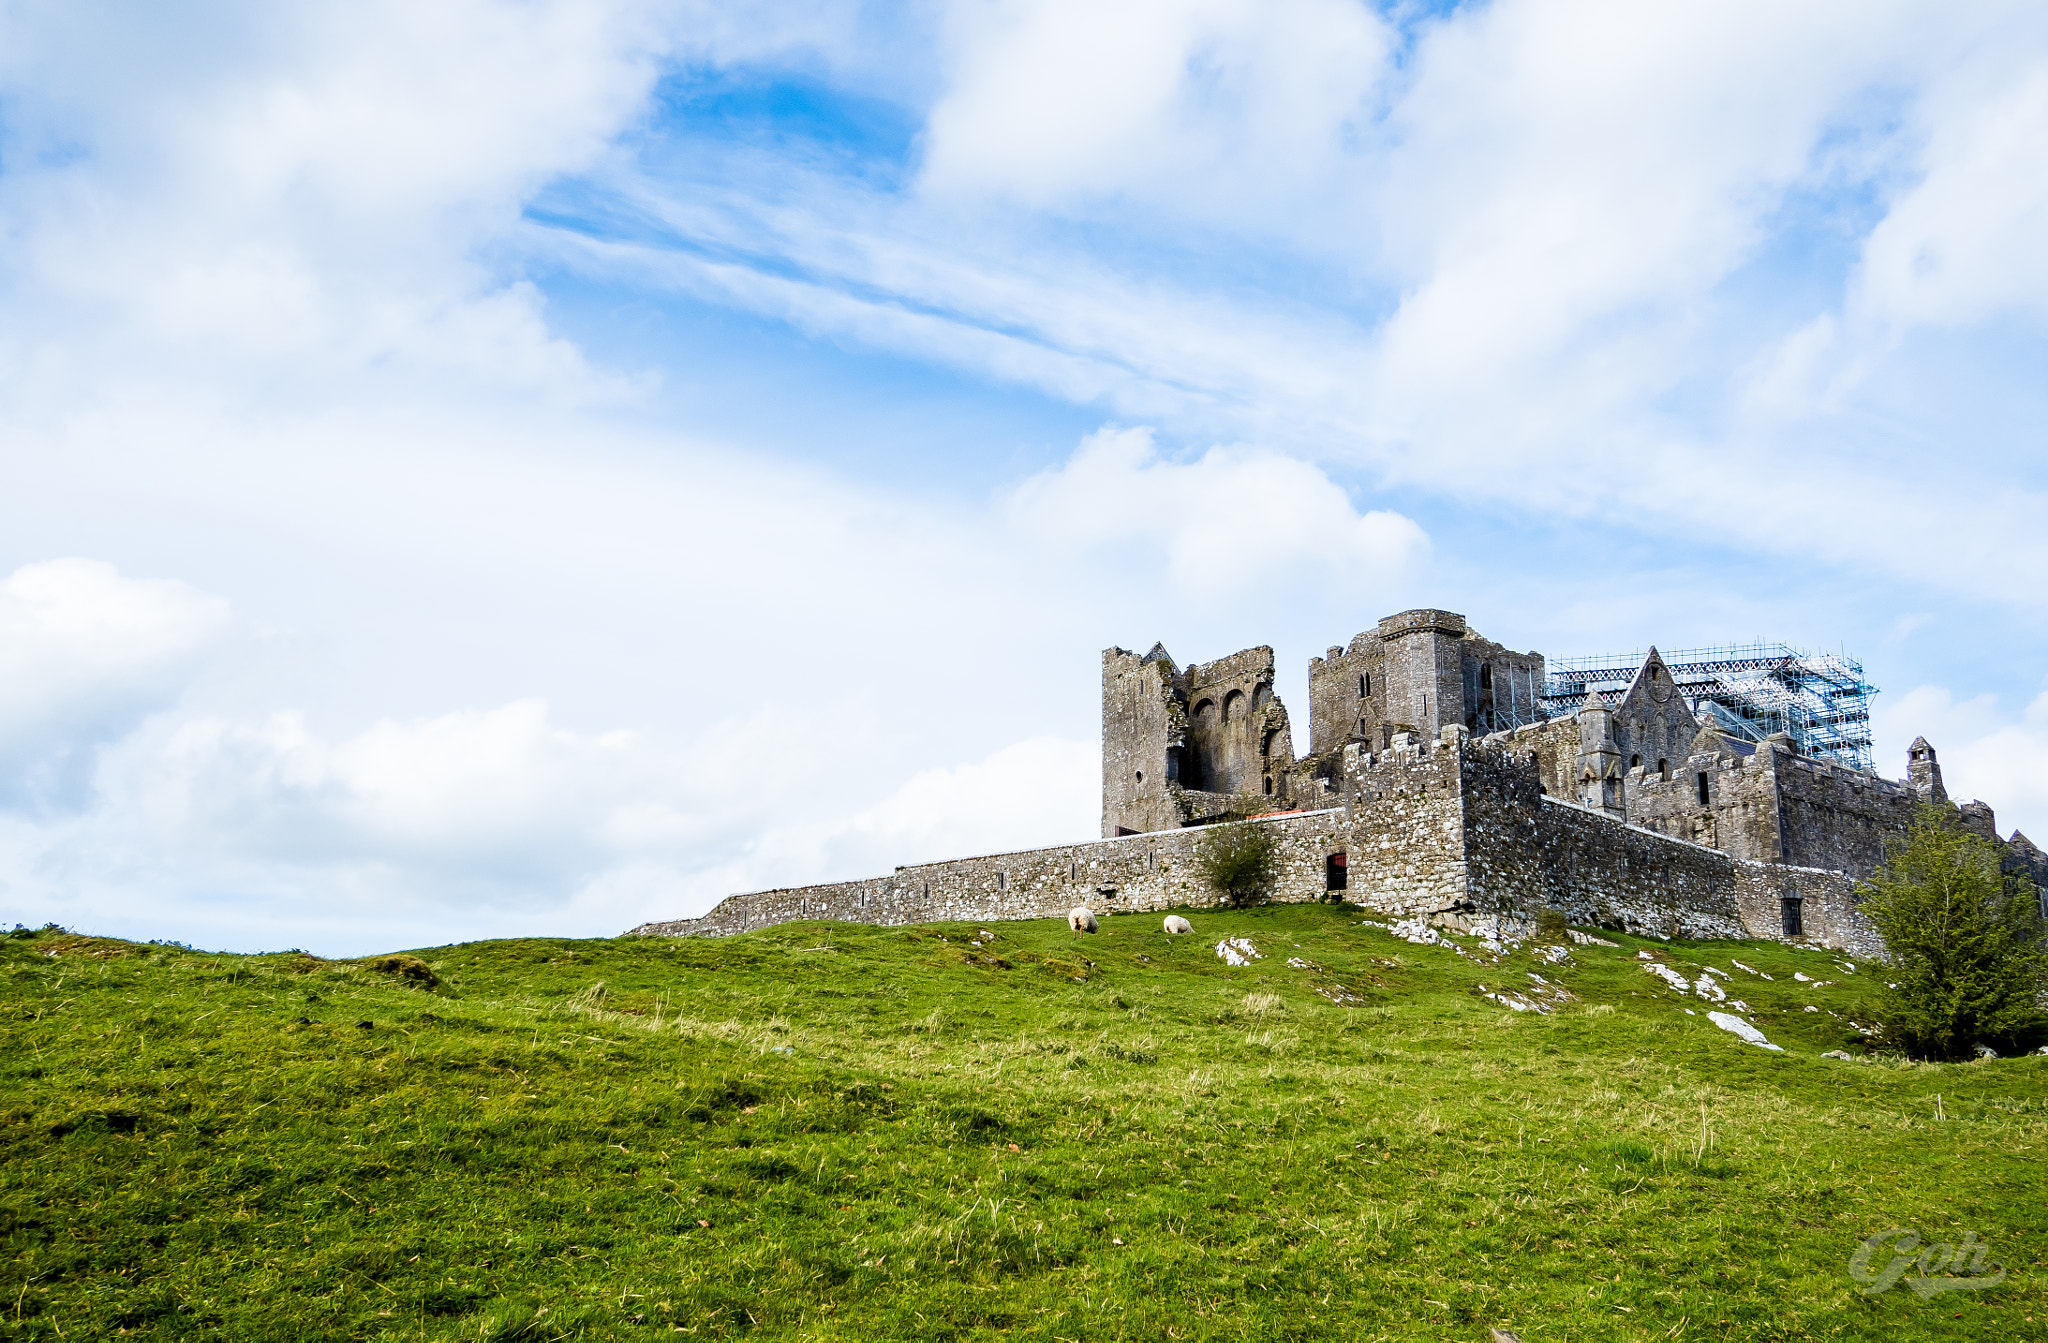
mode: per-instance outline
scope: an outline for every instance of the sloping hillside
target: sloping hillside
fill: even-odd
[[[0,941],[0,1333],[9,1338],[378,1338],[893,1337],[1474,1339],[1502,1327],[1526,1340],[2048,1337],[2043,1167],[2048,1057],[1939,1067],[1818,1057],[1850,1042],[1870,970],[1822,953],[1757,943],[1573,945],[1568,952],[1410,943],[1347,907],[1285,905],[1242,912],[1188,911],[1198,935],[1169,940],[1156,917],[1109,918],[1093,939],[1048,922],[894,928],[799,923],[726,940],[499,940],[350,964],[293,954],[242,957],[44,932]],[[1895,1226],[1947,1241],[1973,1230],[2012,1275],[1994,1290],[1862,1296],[1847,1267],[1859,1241]],[[1736,1001],[1780,1053],[1747,1043],[1709,1021]],[[1215,950],[1228,936],[1258,952],[1232,967]]]

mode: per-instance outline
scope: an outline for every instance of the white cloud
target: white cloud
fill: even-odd
[[[23,565],[0,583],[0,806],[80,806],[99,748],[131,732],[146,716],[173,703],[229,620],[226,602],[174,581],[125,579],[112,565],[83,559],[63,559]]]
[[[494,710],[458,712],[408,722],[383,721],[339,742],[322,741],[296,714],[280,713],[247,723],[208,717],[188,719],[133,753],[119,782],[169,847],[298,865],[380,864],[528,897],[607,857],[617,837],[659,838],[664,828],[642,812],[665,792],[662,767],[628,733],[578,734],[551,725],[545,703],[524,700]],[[448,897],[473,897],[474,891],[454,889]]]
[[[1060,560],[1099,563],[1103,554],[1118,554],[1125,568],[1144,570],[1163,563],[1166,578],[1186,595],[1237,596],[1270,583],[1286,581],[1386,590],[1405,586],[1429,552],[1428,537],[1413,520],[1390,510],[1357,511],[1345,491],[1310,463],[1267,450],[1240,446],[1215,447],[1187,463],[1162,459],[1149,429],[1106,429],[1089,437],[1069,462],[1021,482],[1006,500],[1005,512],[1022,539]]]
[[[813,177],[769,200],[726,182],[622,183],[634,206],[706,247],[652,261],[644,247],[595,248],[612,278],[660,267],[664,283],[782,317],[808,330],[1028,384],[1205,442],[1245,437],[1301,458],[1355,462],[1436,497],[1623,530],[1664,543],[1740,546],[1848,568],[1882,566],[1905,582],[2038,606],[2048,549],[2026,522],[2039,491],[1954,470],[1957,454],[1919,451],[1915,433],[1945,434],[1962,409],[1980,413],[1959,454],[1990,471],[2023,464],[2031,391],[2007,384],[1990,404],[1887,363],[1901,329],[1952,300],[1897,298],[1876,336],[1867,331],[1885,288],[1887,236],[1959,230],[1945,255],[1985,249],[1941,291],[1980,295],[1941,320],[1988,320],[1991,300],[2023,306],[2038,258],[2025,248],[2043,174],[2029,171],[2035,73],[2048,38],[2038,7],[1994,3],[1967,16],[1925,2],[1660,8],[1593,0],[1507,0],[1416,23],[1397,73],[1363,52],[1386,39],[1365,9],[1288,5],[1268,36],[1232,45],[1248,10],[1225,2],[1136,6],[1111,17],[1051,1],[951,7],[945,84],[927,122],[924,193],[908,201]],[[1869,535],[1911,529],[1954,549],[1958,563],[1928,567],[1908,547],[1871,548]],[[1889,209],[1875,232],[1856,301],[1848,245]],[[1289,63],[1312,72],[1298,101],[1267,95]],[[1102,226],[1108,245],[1047,220],[1077,212]],[[1987,492],[2012,499],[1987,519]]]
[[[771,861],[786,883],[839,880],[884,874],[897,865],[1077,842],[1093,837],[1099,829],[1100,755],[1097,743],[1035,736],[1004,747],[982,760],[920,771],[876,803],[852,813],[769,827],[749,846],[746,858],[727,870],[747,890],[742,877]]]
[[[0,356],[42,366],[27,404],[62,407],[136,370],[171,387],[192,379],[215,390],[298,390],[381,362],[400,361],[409,372],[571,395],[604,394],[609,385],[545,327],[535,291],[484,265],[478,251],[516,224],[522,199],[551,175],[590,165],[643,105],[663,45],[654,7],[638,3],[508,5],[476,0],[424,7],[376,0],[366,5],[220,6],[203,18],[173,6],[114,18],[84,6],[11,9],[0,56],[10,111],[0,205],[17,317]]]
[[[1964,79],[1946,78],[1933,93],[1923,114],[1925,147],[1918,156],[1919,177],[1867,237],[1853,298],[1857,317],[1884,327],[1884,335],[1914,325],[1958,326],[2010,313],[2048,321],[2048,260],[2040,241],[2048,235],[2048,60],[2036,49],[2022,47],[1983,53]]]
[[[1392,35],[1370,8],[1340,0],[1146,0],[1106,7],[1079,0],[967,0],[947,10],[947,90],[929,113],[922,186],[941,197],[970,193],[1056,206],[1096,198],[1139,198],[1227,218],[1277,223],[1303,194],[1327,195],[1347,137],[1388,66]]]

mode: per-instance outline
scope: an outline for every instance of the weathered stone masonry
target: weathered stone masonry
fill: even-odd
[[[1698,723],[1654,649],[1617,703],[1590,696],[1576,714],[1529,722],[1543,691],[1543,659],[1482,640],[1456,614],[1426,609],[1396,615],[1311,663],[1312,754],[1295,760],[1287,712],[1273,693],[1274,655],[1264,647],[1180,669],[1160,645],[1141,657],[1117,648],[1103,653],[1103,838],[1071,845],[903,867],[884,877],[730,896],[702,918],[642,925],[637,934],[718,936],[803,918],[886,924],[1049,917],[1082,903],[1105,915],[1213,902],[1194,866],[1206,824],[1248,812],[1279,839],[1278,901],[1343,897],[1388,915],[1515,929],[1552,907],[1575,923],[1667,936],[1799,937],[1865,956],[1882,952],[1875,931],[1858,912],[1856,890],[1920,802],[1948,804],[1933,747],[1916,740],[1903,783],[1797,755],[1789,739],[1738,742]],[[2018,833],[2002,843],[2009,865],[2048,886],[2048,859]],[[1997,841],[1991,809],[1973,802],[1958,809],[1963,823]]]

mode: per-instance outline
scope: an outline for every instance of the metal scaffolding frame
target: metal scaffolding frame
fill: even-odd
[[[1874,772],[1868,698],[1878,690],[1866,682],[1861,662],[1844,654],[1810,653],[1778,642],[1759,642],[1660,652],[1660,657],[1699,718],[1739,738],[1760,742],[1774,733],[1788,733],[1802,754],[1829,760],[1866,772]],[[1575,712],[1591,689],[1610,705],[1617,704],[1647,657],[1645,653],[1631,657],[1599,656],[1547,660],[1545,704],[1549,715]]]

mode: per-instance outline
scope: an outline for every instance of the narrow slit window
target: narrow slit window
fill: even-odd
[[[1696,779],[1698,801],[1701,806],[1709,805],[1709,775],[1703,771],[1697,774]]]

